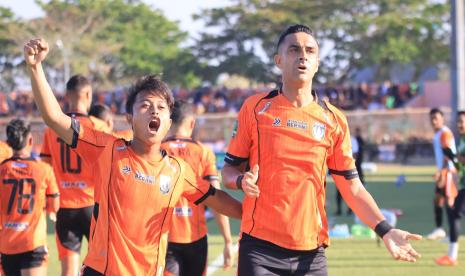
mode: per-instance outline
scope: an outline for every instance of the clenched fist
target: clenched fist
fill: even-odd
[[[47,55],[49,51],[49,47],[47,42],[44,39],[40,38],[36,38],[38,39],[33,39],[26,43],[24,47],[24,57],[27,64],[31,66],[34,66],[40,63],[44,60]]]

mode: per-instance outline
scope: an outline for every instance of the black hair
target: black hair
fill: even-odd
[[[279,48],[287,36],[287,35],[296,33],[303,32],[308,34],[315,38],[316,41],[316,38],[311,28],[305,25],[300,24],[296,24],[288,27],[280,34],[276,48],[276,51],[279,51]]]
[[[12,119],[8,124],[6,128],[7,142],[7,143],[13,150],[17,151],[22,149],[26,146],[27,142],[28,135],[29,135],[31,131],[31,127],[29,123],[22,119]]]
[[[78,74],[71,77],[66,84],[66,91],[67,93],[72,92],[78,92],[84,87],[89,86],[92,84],[91,83],[87,78],[80,74]]]
[[[195,114],[194,107],[192,103],[187,102],[183,100],[176,100],[172,109],[171,117],[173,125],[180,125],[186,117],[190,116]]]
[[[429,113],[430,116],[432,116],[436,114],[441,114],[439,115],[444,116],[444,113],[438,108],[432,108]]]
[[[161,80],[159,76],[155,75],[147,75],[138,79],[134,85],[130,88],[128,97],[126,103],[126,111],[129,115],[133,113],[133,106],[135,102],[137,95],[141,92],[150,92],[160,96],[165,99],[168,105],[170,111],[171,113],[174,103],[174,99],[171,91],[167,84]]]
[[[465,111],[463,110],[457,112],[457,117],[465,115]]]
[[[111,109],[106,105],[104,104],[97,103],[91,107],[88,114],[97,118],[104,120],[107,116],[112,115]]]

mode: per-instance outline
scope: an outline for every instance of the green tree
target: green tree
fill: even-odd
[[[343,81],[354,70],[373,65],[379,65],[381,69],[378,74],[380,80],[388,76],[388,69],[395,64],[414,64],[417,75],[425,67],[448,61],[448,50],[449,36],[448,25],[449,9],[448,2],[443,2],[424,0],[316,0],[312,1],[300,0],[234,0],[229,7],[204,10],[196,19],[205,20],[206,26],[221,30],[213,34],[204,32],[197,46],[197,53],[203,59],[216,61],[219,72],[238,73],[256,80],[271,80],[277,78],[271,58],[274,54],[278,36],[285,26],[297,23],[303,23],[313,28],[322,48],[332,48],[322,59],[319,76],[329,80]],[[263,49],[267,57],[259,56],[257,48]],[[235,67],[235,62],[241,64]]]

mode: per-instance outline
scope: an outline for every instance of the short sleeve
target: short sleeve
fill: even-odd
[[[231,165],[237,166],[246,161],[249,157],[250,150],[252,141],[251,126],[251,119],[250,109],[247,101],[246,101],[239,112],[238,117],[234,123],[233,129],[232,136],[225,158],[225,162]]]
[[[52,167],[47,164],[45,169],[46,173],[45,182],[47,187],[46,190],[46,196],[49,197],[57,197],[59,194],[59,190],[57,184],[57,183]]]
[[[219,179],[217,170],[216,165],[216,159],[215,155],[211,149],[207,147],[204,147],[205,154],[203,155],[205,156],[204,160],[202,160],[203,164],[203,168],[202,177],[205,180],[217,180]]]
[[[78,120],[72,119],[72,127],[74,131],[73,139],[71,147],[80,157],[84,159],[91,164],[100,158],[99,157],[107,146],[111,146],[117,138],[113,136],[102,131],[96,130],[92,128],[80,124]]]
[[[199,204],[215,192],[215,188],[210,185],[208,181],[197,181],[196,176],[194,172],[190,166],[183,162],[182,161],[181,170],[181,174],[180,178],[183,183],[183,191],[182,196],[186,198],[190,201],[196,203],[194,204]]]
[[[347,122],[345,118],[342,114],[336,114],[337,119],[338,127],[332,137],[333,141],[333,148],[327,160],[327,165],[331,174],[341,175],[345,177],[346,179],[350,179],[358,177],[353,156],[352,150],[350,133]]]

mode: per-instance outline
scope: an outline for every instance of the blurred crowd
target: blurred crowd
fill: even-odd
[[[389,80],[381,84],[372,83],[372,84],[363,83],[356,85],[329,85],[316,87],[318,94],[340,108],[346,110],[364,109],[368,110],[391,109],[404,107],[406,103],[418,93],[418,86],[414,83],[393,84]],[[231,112],[237,112],[240,108],[244,100],[249,96],[257,93],[268,92],[271,88],[263,86],[263,87],[244,89],[234,89],[205,87],[192,90],[177,88],[173,89],[174,96],[179,99],[189,100],[195,103],[198,114],[208,113]],[[37,111],[33,100],[31,91],[13,91],[8,93],[0,91],[0,116],[24,116],[37,115]],[[123,89],[118,89],[111,91],[99,91],[94,94],[94,102],[105,104],[110,107],[115,114],[124,114],[127,91]],[[65,109],[66,108],[64,98],[57,95],[59,101]]]

